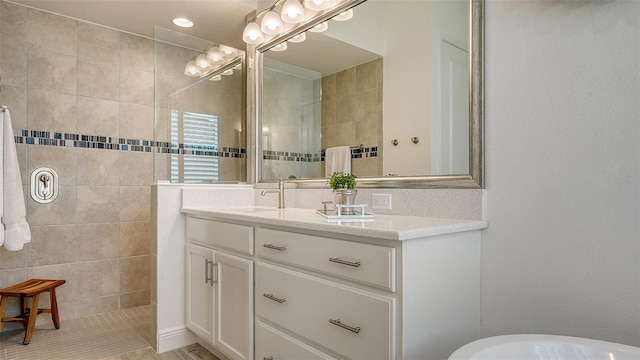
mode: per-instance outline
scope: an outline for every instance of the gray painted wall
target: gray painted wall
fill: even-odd
[[[482,314],[484,336],[507,333],[546,333],[588,337],[640,346],[640,2],[634,1],[488,1],[486,8],[486,160],[489,229],[483,232]]]

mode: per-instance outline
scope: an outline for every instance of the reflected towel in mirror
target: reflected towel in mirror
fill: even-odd
[[[349,146],[340,146],[336,147],[331,147],[326,149],[325,154],[325,176],[329,177],[335,172],[342,172],[346,174],[351,174],[351,152]]]

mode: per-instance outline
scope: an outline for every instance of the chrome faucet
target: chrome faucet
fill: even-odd
[[[262,196],[264,196],[269,193],[278,193],[278,209],[284,209],[285,207],[285,203],[284,194],[285,192],[284,181],[282,178],[278,178],[278,190],[262,190],[261,195]]]

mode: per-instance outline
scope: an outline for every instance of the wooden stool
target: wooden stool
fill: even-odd
[[[64,284],[66,280],[53,280],[31,279],[26,281],[6,288],[0,289],[0,296],[2,296],[0,302],[0,332],[2,329],[2,323],[7,322],[16,322],[26,324],[27,328],[23,342],[24,346],[28,344],[35,329],[37,315],[43,313],[51,313],[53,324],[57,330],[60,326],[55,289],[57,287]],[[7,308],[9,297],[20,297],[21,313],[18,317],[4,317]],[[48,290],[50,294],[51,309],[42,309],[38,308],[40,294]],[[27,297],[33,297],[30,309],[27,305]]]

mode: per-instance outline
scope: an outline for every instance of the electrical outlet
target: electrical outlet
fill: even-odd
[[[384,209],[388,210],[392,209],[392,198],[391,194],[372,194],[372,208],[375,209]]]

